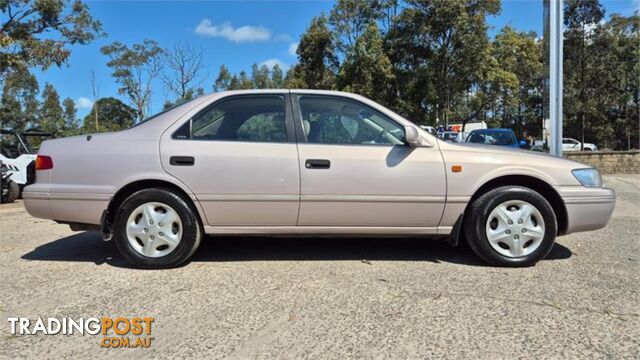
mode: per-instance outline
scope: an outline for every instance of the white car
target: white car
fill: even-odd
[[[577,151],[581,151],[581,142],[575,139],[571,138],[563,138],[562,143],[562,149],[564,152]],[[584,143],[583,147],[584,151],[597,151],[597,148],[595,144],[589,143]]]
[[[35,164],[38,140],[50,138],[51,134],[33,130],[18,132],[7,129],[0,129],[0,161],[6,168],[12,182],[18,185],[18,188],[12,190],[7,202],[12,202],[19,197],[23,188],[33,182],[35,175]]]
[[[426,131],[432,135],[436,137],[438,136],[438,132],[437,131],[434,127],[425,125],[420,125],[420,129],[421,128]]]

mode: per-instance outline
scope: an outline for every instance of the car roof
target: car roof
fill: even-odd
[[[488,129],[477,129],[471,131],[473,132],[512,132],[512,130],[511,129],[501,128],[492,128]]]
[[[326,95],[354,96],[360,96],[353,93],[340,91],[328,90],[304,89],[245,89],[243,90],[229,90],[218,92],[213,93],[205,96],[213,96],[217,95],[219,96],[235,94],[258,94],[289,93],[311,94]]]
[[[345,98],[349,98],[363,102],[366,104],[375,108],[381,106],[370,99],[354,93],[330,90],[300,89],[246,89],[242,90],[228,90],[209,94],[201,96],[200,98],[207,99],[208,101],[233,95],[253,95],[276,94],[284,94],[288,93],[293,94],[322,95],[328,95],[339,96]],[[398,113],[397,116],[401,117]]]
[[[358,94],[353,93],[329,90],[289,89],[247,89],[245,90],[231,90],[202,95],[185,104],[176,107],[168,111],[159,113],[153,121],[146,121],[137,126],[132,127],[129,130],[136,133],[136,136],[143,137],[155,137],[159,133],[166,131],[168,127],[173,125],[179,119],[190,114],[194,114],[220,99],[236,95],[271,94],[284,94],[331,95],[354,100],[363,103],[376,110],[381,112],[395,120],[401,125],[406,126],[415,124],[400,115],[380,104],[372,100]],[[430,137],[434,136],[427,131],[418,127],[416,127]]]

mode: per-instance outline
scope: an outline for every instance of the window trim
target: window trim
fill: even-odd
[[[201,97],[202,96],[198,96],[198,97],[193,98],[178,104],[175,104],[170,107],[159,112],[151,115],[148,117],[134,124],[130,127],[128,128],[134,128],[138,126],[146,123],[158,117],[178,108],[193,102]]]
[[[170,139],[176,141],[204,141],[223,142],[238,143],[269,144],[280,144],[295,143],[296,141],[294,127],[292,118],[293,118],[291,107],[290,94],[283,92],[281,93],[274,93],[262,94],[258,93],[254,94],[245,94],[226,96],[216,100],[202,109],[185,121],[181,123],[176,128],[171,134]],[[259,141],[237,140],[196,139],[192,138],[192,123],[194,118],[216,106],[223,104],[224,102],[241,99],[258,98],[263,98],[266,97],[274,97],[282,99],[283,104],[285,111],[285,121],[286,141]],[[177,138],[176,134],[186,123],[189,123],[189,137],[185,139]]]
[[[296,137],[300,144],[327,146],[348,146],[383,147],[406,147],[408,145],[405,139],[403,144],[351,144],[329,143],[311,143],[307,141],[304,131],[303,122],[300,103],[300,99],[305,97],[310,98],[336,99],[341,101],[350,102],[366,108],[379,115],[380,115],[399,126],[402,130],[406,138],[406,134],[403,125],[391,117],[372,107],[362,102],[348,97],[336,95],[314,94],[292,93],[291,100],[294,120]]]

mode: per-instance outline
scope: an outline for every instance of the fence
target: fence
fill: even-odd
[[[597,168],[601,173],[610,174],[616,173],[621,174],[640,174],[640,151],[637,150],[633,151],[613,151],[591,152],[568,152],[564,153],[564,156],[569,159],[581,162],[590,166]]]

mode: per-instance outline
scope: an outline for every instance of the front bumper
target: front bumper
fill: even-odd
[[[563,199],[567,212],[567,229],[565,234],[576,232],[596,230],[605,227],[608,222],[615,207],[615,202],[616,198],[614,190],[609,188],[589,188],[581,186],[562,186],[557,188],[558,192]]]

